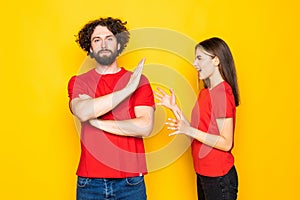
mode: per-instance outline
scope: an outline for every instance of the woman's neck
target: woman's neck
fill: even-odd
[[[213,73],[211,77],[209,77],[210,82],[210,86],[209,89],[212,89],[218,85],[222,82],[224,81],[224,80],[221,75],[218,69],[214,72],[216,73]]]

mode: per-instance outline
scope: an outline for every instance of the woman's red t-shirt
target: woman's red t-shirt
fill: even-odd
[[[202,90],[199,94],[197,101],[193,109],[191,119],[191,126],[205,132],[216,135],[220,134],[216,121],[216,119],[221,118],[233,118],[233,126],[235,126],[236,109],[233,92],[229,84],[224,81],[212,89],[211,90],[206,88]],[[192,153],[195,171],[199,174],[205,176],[213,177],[222,176],[226,174],[231,168],[234,164],[234,158],[231,152],[231,150],[227,152],[208,146],[194,139],[192,143]]]

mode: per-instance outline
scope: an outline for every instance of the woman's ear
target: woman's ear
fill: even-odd
[[[220,62],[218,57],[216,56],[215,56],[212,61],[213,61],[213,64],[217,66],[219,66]]]

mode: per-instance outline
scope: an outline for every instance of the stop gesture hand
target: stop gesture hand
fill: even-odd
[[[126,87],[128,88],[130,92],[134,92],[137,88],[139,84],[143,69],[145,60],[145,58],[143,58],[139,63],[137,67],[135,69],[132,75],[131,76],[129,81]]]

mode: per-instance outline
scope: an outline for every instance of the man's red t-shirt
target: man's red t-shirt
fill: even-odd
[[[233,122],[235,127],[236,109],[233,92],[230,86],[227,82],[223,82],[210,90],[206,88],[201,91],[198,97],[196,104],[193,109],[191,118],[192,120],[191,126],[200,130],[211,134],[220,135],[220,133],[215,119],[222,118],[233,118]],[[226,174],[231,168],[234,164],[234,158],[231,151],[226,152],[206,145],[202,143],[197,140],[193,140],[192,145],[192,153],[194,164],[195,171],[199,174],[205,176],[213,177],[222,176]]]
[[[90,125],[89,122],[81,122],[81,155],[77,173],[78,176],[94,178],[120,178],[136,176],[147,173],[144,145],[142,138],[135,137],[119,136],[105,132]],[[121,70],[114,74],[108,74],[102,75],[98,73],[93,69],[83,74],[71,78],[68,85],[68,90],[70,101],[74,98],[79,97],[79,94],[86,94],[94,98],[105,95],[124,88],[127,84],[132,73],[121,67]],[[147,78],[142,75],[140,83],[137,90],[129,97],[111,111],[99,117],[99,119],[106,120],[125,120],[135,118],[134,109],[135,106],[149,106],[154,107],[154,101],[153,92]]]

